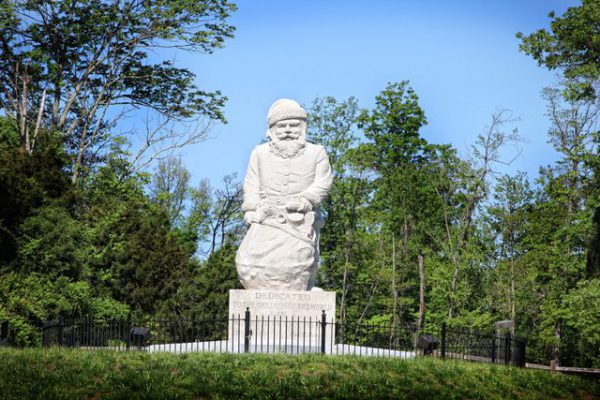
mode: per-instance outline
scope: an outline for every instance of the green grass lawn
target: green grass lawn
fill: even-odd
[[[561,374],[499,366],[424,358],[409,360],[310,355],[293,356],[277,355],[255,355],[199,354],[179,355],[136,352],[91,351],[58,349],[0,349],[0,399],[167,399],[244,398],[253,399],[270,398],[293,399],[341,398],[362,399],[372,398],[407,399],[600,399],[600,383]]]

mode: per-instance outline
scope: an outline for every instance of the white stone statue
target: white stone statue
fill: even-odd
[[[319,261],[318,241],[320,229],[324,222],[319,205],[327,195],[332,183],[332,174],[327,155],[323,146],[306,142],[307,112],[295,101],[281,98],[272,105],[268,113],[268,132],[269,142],[256,146],[251,155],[244,183],[244,201],[242,206],[246,222],[251,225],[237,252],[236,263],[239,278],[245,289],[298,290],[314,290],[314,283]]]

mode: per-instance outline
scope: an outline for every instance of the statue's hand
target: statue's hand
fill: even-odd
[[[285,205],[286,210],[290,212],[296,212],[305,213],[312,210],[312,204],[308,200],[301,197],[293,198],[288,201]]]

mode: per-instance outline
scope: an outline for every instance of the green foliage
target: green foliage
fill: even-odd
[[[357,102],[353,97],[341,102],[331,97],[315,98],[308,111],[309,116],[307,136],[314,142],[324,146],[328,154],[334,177],[332,188],[330,194],[321,206],[326,216],[326,223],[320,234],[321,267],[317,280],[318,285],[327,289],[340,291],[339,301],[342,315],[346,314],[347,307],[352,308],[352,299],[347,305],[346,295],[354,296],[347,289],[348,276],[353,277],[356,272],[366,269],[369,262],[366,242],[367,236],[363,235],[364,226],[359,226],[364,203],[367,199],[369,184],[364,174],[364,169],[355,162],[353,154],[357,140],[355,135],[356,121],[359,113]],[[357,238],[362,235],[362,240]]]
[[[28,398],[108,398],[174,398],[299,399],[329,398],[336,399],[393,398],[424,399],[545,399],[552,398],[569,399],[594,398],[600,395],[598,383],[574,376],[500,366],[454,361],[446,362],[428,358],[412,360],[348,357],[325,357],[317,355],[248,355],[202,354],[177,355],[136,352],[94,352],[59,350],[20,350],[0,349],[0,389],[5,400]]]
[[[552,19],[550,32],[545,29],[540,29],[529,35],[517,34],[517,38],[521,39],[520,50],[531,56],[540,64],[550,69],[563,68],[566,78],[574,79],[570,86],[578,96],[583,95],[587,96],[594,95],[594,90],[589,82],[600,78],[600,33],[597,28],[597,23],[600,19],[600,3],[596,0],[582,0],[581,5],[569,8],[560,18],[553,11],[548,15]]]
[[[162,137],[158,132],[170,121],[190,121],[201,117],[226,122],[222,109],[226,100],[220,91],[209,92],[195,86],[195,75],[188,69],[177,66],[170,60],[157,61],[151,51],[156,48],[173,48],[209,54],[224,45],[225,40],[233,36],[234,28],[226,21],[237,7],[225,0],[195,1],[152,1],[130,0],[115,2],[106,0],[59,2],[48,0],[2,1],[0,9],[0,110],[14,119],[18,127],[20,148],[29,153],[38,151],[35,144],[39,126],[50,132],[61,132],[62,143],[70,155],[72,181],[76,181],[85,169],[96,166],[108,156],[105,150],[122,138],[114,129],[126,112],[142,108],[160,119],[159,128],[148,139],[149,147],[156,149],[163,145],[176,147],[199,140],[202,135],[168,134]],[[152,131],[151,125],[149,117],[147,127]],[[37,114],[42,116],[38,125]]]
[[[65,156],[54,136],[50,135],[42,137],[38,144],[41,150],[30,156],[14,146],[16,133],[10,119],[5,117],[0,117],[1,136],[0,149],[0,263],[7,264],[14,260],[17,254],[18,245],[19,227],[36,208],[55,203],[65,206],[71,203],[72,191],[65,170]]]
[[[65,208],[58,206],[47,206],[38,209],[27,219],[23,223],[20,228],[19,249],[17,262],[18,269],[25,272],[37,272],[53,279],[63,276],[76,280],[80,280],[89,277],[90,272],[89,261],[89,255],[93,252],[89,230],[70,215]]]
[[[423,150],[422,146],[426,144],[425,140],[420,137],[419,130],[427,123],[424,112],[418,104],[418,97],[407,81],[397,83],[389,83],[386,87],[376,98],[376,107],[370,112],[364,110],[359,119],[359,127],[365,130],[365,136],[374,142],[373,150],[376,156],[379,170],[397,166],[403,163],[418,159],[419,155],[422,155]]]
[[[114,151],[109,163],[103,167],[86,182],[84,188],[85,196],[81,205],[82,219],[87,226],[90,246],[85,250],[89,261],[91,272],[89,278],[93,285],[97,294],[129,305],[132,309],[152,314],[160,307],[160,303],[174,294],[181,283],[186,280],[190,270],[190,254],[179,243],[177,236],[171,229],[171,223],[164,209],[150,200],[144,192],[144,185],[149,181],[146,174],[133,175],[129,173],[129,164],[124,156]]]
[[[79,82],[92,87],[111,89],[114,93],[111,102],[125,102],[183,116],[198,112],[207,114],[214,118],[224,119],[219,109],[223,99],[216,93],[208,93],[197,89],[193,83],[193,74],[185,69],[175,67],[169,62],[149,64],[148,50],[159,43],[163,46],[184,47],[188,50],[210,53],[216,48],[223,47],[225,39],[232,37],[234,28],[224,21],[236,7],[225,1],[199,2],[195,1],[143,2],[132,0],[118,3],[103,1],[78,1],[70,3],[36,0],[24,2],[8,1],[3,7],[2,43],[10,47],[10,51],[3,52],[1,72],[5,82],[9,82],[10,60],[16,59],[27,60],[35,74],[35,84],[49,87],[50,101],[56,93]],[[105,78],[117,78],[107,88]],[[87,69],[87,74],[78,73]]]
[[[588,254],[586,266],[586,273],[588,277],[592,278],[600,278],[600,207],[596,207],[594,211],[593,218],[593,222],[592,233],[588,247]]]
[[[308,130],[307,135],[309,140],[319,144],[325,147],[335,176],[342,177],[347,167],[349,151],[356,142],[355,132],[357,119],[359,111],[357,100],[352,97],[342,102],[338,102],[335,98],[331,97],[315,98],[309,109]]]
[[[486,221],[490,230],[489,234],[492,239],[492,261],[496,269],[493,279],[494,288],[491,294],[492,308],[504,319],[516,319],[517,314],[522,314],[528,306],[526,300],[521,298],[527,291],[527,264],[523,262],[523,255],[526,250],[523,244],[528,232],[529,219],[533,205],[533,192],[525,174],[520,172],[514,176],[504,175],[498,179],[494,192],[493,200],[486,210]]]
[[[130,305],[133,309],[152,314],[157,310],[160,302],[168,299],[176,292],[178,287],[189,275],[189,254],[179,246],[177,239],[169,231],[168,219],[163,212],[148,204],[128,202],[120,209],[110,234],[109,242],[100,243],[108,247],[102,249],[101,264],[110,266],[111,272],[110,290],[115,299]]]
[[[426,123],[424,112],[418,104],[418,97],[406,81],[388,85],[376,98],[376,107],[370,111],[363,111],[358,121],[359,127],[363,129],[367,142],[359,146],[360,159],[372,169],[375,175],[372,184],[372,199],[369,203],[368,218],[380,235],[379,257],[383,260],[382,276],[390,292],[389,301],[378,304],[383,312],[391,312],[394,320],[399,317],[403,320],[410,320],[413,316],[418,285],[417,257],[424,254],[428,256],[426,263],[433,265],[443,247],[443,237],[450,232],[450,217],[447,207],[453,203],[454,210],[460,210],[460,199],[455,196],[456,165],[461,165],[450,146],[429,144],[420,134],[420,130]],[[446,269],[448,264],[436,264]]]
[[[180,222],[183,217],[184,204],[189,194],[189,189],[188,184],[190,177],[189,171],[185,167],[182,162],[181,158],[171,158],[159,161],[156,173],[153,177],[152,185],[151,189],[154,200],[164,208],[167,213],[172,224],[175,226]]]
[[[198,321],[207,320],[223,320],[228,319],[229,289],[241,289],[235,266],[235,253],[238,247],[228,241],[210,256],[205,262],[198,266],[192,278],[181,285],[177,293],[163,303],[160,314],[164,318],[171,318],[176,315],[185,317],[189,319],[193,318]]]
[[[565,296],[560,311],[564,320],[566,325],[573,328],[579,333],[576,337],[576,342],[574,346],[578,350],[574,359],[575,365],[591,365],[595,368],[600,368],[600,325],[598,321],[600,317],[600,279],[592,279],[578,282],[577,287]]]
[[[12,273],[3,273],[0,283],[0,314],[9,320],[11,328],[11,343],[20,346],[40,345],[42,323],[57,316],[62,312],[68,315],[79,314],[101,317],[121,317],[127,313],[127,307],[111,299],[94,297],[92,289],[89,283],[82,281],[72,281],[64,275],[54,279],[38,273]]]
[[[18,128],[15,121],[13,119],[5,117],[0,117],[0,151],[7,151],[12,149],[16,149],[19,145],[19,141]]]

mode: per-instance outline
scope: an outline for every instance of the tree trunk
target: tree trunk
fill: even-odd
[[[393,305],[392,310],[392,329],[390,333],[389,342],[390,346],[392,345],[394,338],[394,328],[396,327],[397,317],[396,315],[397,311],[397,303],[398,293],[396,287],[396,256],[395,239],[395,235],[392,234],[392,280],[391,284]]]
[[[454,262],[455,266],[453,276],[451,283],[450,299],[450,303],[448,313],[448,318],[452,320],[454,313],[454,301],[453,296],[455,295],[458,278],[460,269],[459,268],[460,264],[460,260],[458,256],[456,256]]]
[[[516,295],[515,284],[514,261],[514,256],[511,251],[510,268],[510,289],[511,297],[510,301],[511,309],[511,319],[514,321],[516,318]]]
[[[553,360],[556,366],[559,366],[560,345],[561,337],[561,331],[562,321],[559,319],[556,324],[555,331],[555,336],[557,340],[556,344],[553,345]]]
[[[17,96],[17,100],[18,120],[20,135],[20,144],[23,152],[29,152],[30,147],[30,143],[28,123],[28,103],[29,77],[27,74],[27,65],[25,64],[23,73],[21,74],[19,70],[19,64],[17,64],[16,69],[17,75],[15,79],[15,87],[18,88],[19,84],[18,80],[20,79],[22,86],[20,96]]]
[[[594,212],[593,217],[593,222],[594,232],[591,237],[588,246],[588,252],[586,266],[586,276],[588,279],[592,278],[596,278],[600,277],[600,207],[597,207]]]
[[[345,260],[343,274],[342,290],[342,294],[340,306],[340,313],[341,323],[345,325],[346,319],[346,298],[348,283],[348,251],[345,255]]]
[[[419,255],[418,258],[419,280],[419,313],[417,323],[417,329],[421,329],[424,323],[425,311],[424,276],[424,259],[423,255]]]
[[[32,152],[34,147],[35,147],[35,143],[37,139],[41,125],[44,109],[45,105],[46,93],[46,89],[44,89],[42,93],[42,96],[38,112],[38,114],[35,126],[33,137],[30,144],[29,150],[30,154]]]

